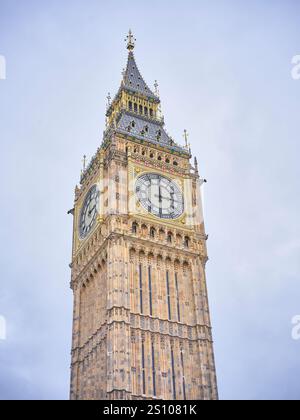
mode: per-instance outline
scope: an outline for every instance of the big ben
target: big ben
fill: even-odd
[[[73,238],[71,286],[74,298],[70,398],[77,400],[216,400],[218,396],[205,271],[205,266],[208,259],[206,245],[207,237],[204,226],[200,188],[202,182],[196,160],[191,164],[191,151],[186,139],[185,145],[179,144],[166,132],[157,83],[152,91],[145,82],[137,66],[134,53],[135,40],[130,30],[127,40],[128,59],[119,90],[113,99],[108,98],[105,129],[102,142],[91,161],[81,174],[80,184],[75,190],[75,200],[72,212],[74,221]]]

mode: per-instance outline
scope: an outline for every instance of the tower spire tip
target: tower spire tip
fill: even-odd
[[[133,51],[133,48],[134,50],[136,40],[133,35],[131,29],[129,29],[129,32],[125,40],[126,42],[127,40],[127,48],[129,51]]]

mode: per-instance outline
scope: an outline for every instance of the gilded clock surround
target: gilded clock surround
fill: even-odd
[[[205,271],[207,259],[206,236],[201,208],[200,181],[197,163],[191,165],[189,148],[178,145],[165,131],[163,118],[160,114],[160,100],[156,89],[154,94],[146,84],[137,68],[133,54],[134,42],[131,33],[128,38],[128,60],[119,91],[107,109],[107,121],[102,143],[81,177],[80,186],[75,188],[74,220],[71,286],[74,296],[74,308],[70,399],[88,399],[218,399]],[[182,192],[185,204],[183,215],[176,219],[160,219],[139,206],[134,190],[136,179],[144,173],[156,173],[173,180]],[[78,222],[82,205],[91,186],[96,184],[100,190],[99,211],[96,223],[88,236],[80,241]]]

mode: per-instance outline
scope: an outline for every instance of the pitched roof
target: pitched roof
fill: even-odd
[[[175,151],[189,155],[189,151],[185,148],[177,144],[173,140],[164,129],[164,120],[156,116],[142,115],[140,113],[121,107],[115,116],[113,122],[106,130],[104,134],[104,144],[114,131],[129,136],[133,137],[142,141],[147,141],[153,144],[162,146],[167,148],[171,151]],[[126,69],[123,73],[123,77],[121,85],[113,101],[109,104],[106,115],[107,117],[111,116],[117,104],[121,97],[122,91],[126,90],[134,95],[142,95],[153,101],[157,104],[160,104],[159,96],[150,89],[144,80],[137,66],[133,52],[135,39],[129,30],[127,50],[129,50]]]
[[[163,146],[174,150],[183,153],[188,153],[185,149],[175,143],[172,139],[167,133],[161,124],[142,118],[133,115],[128,113],[122,113],[122,114],[116,126],[116,131],[120,132],[124,134],[132,136],[136,138],[150,142],[154,144]]]
[[[155,95],[147,85],[142,76],[137,66],[133,52],[129,51],[126,70],[123,76],[123,86],[127,89],[135,93],[139,93],[147,96],[152,98],[159,102],[159,98]]]

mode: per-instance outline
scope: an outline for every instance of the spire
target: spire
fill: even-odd
[[[138,93],[156,100],[157,103],[160,99],[153,93],[144,80],[137,66],[133,52],[130,49],[128,56],[127,66],[125,71],[123,75],[123,83],[124,87],[134,93]]]
[[[133,51],[133,48],[134,50],[136,40],[133,35],[131,29],[129,29],[129,32],[125,40],[126,42],[127,40],[127,48],[129,51]]]
[[[164,120],[161,113],[158,84],[156,80],[152,91],[144,80],[137,66],[134,55],[135,39],[130,29],[129,33],[125,40],[127,42],[128,56],[126,68],[122,73],[122,80],[120,88],[112,101],[109,94],[107,101],[107,110],[106,114],[107,120],[105,134],[105,141],[115,132],[130,136],[142,141],[169,148],[172,150],[187,154],[188,150],[175,143],[164,128]]]
[[[126,70],[122,72],[123,78],[122,85],[129,90],[135,93],[139,93],[145,96],[151,97],[152,99],[156,99],[156,101],[159,101],[158,96],[154,93],[151,90],[147,85],[138,69],[133,52],[135,45],[136,40],[133,35],[130,29],[125,41],[127,42],[127,48],[129,52]]]

